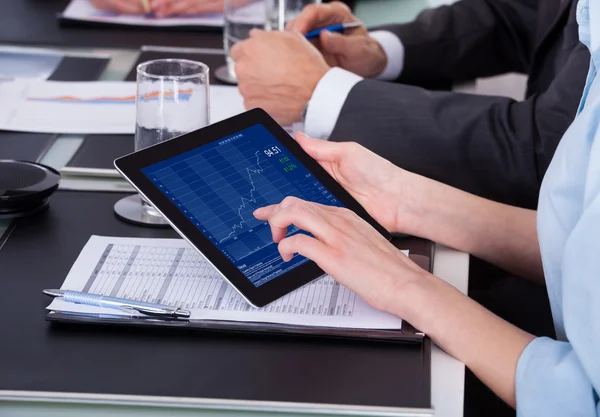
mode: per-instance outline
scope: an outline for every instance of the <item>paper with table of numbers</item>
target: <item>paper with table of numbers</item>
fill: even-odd
[[[402,329],[402,320],[395,316],[376,310],[355,294],[327,275],[306,285],[260,309],[250,306],[237,292],[198,252],[182,239],[158,239],[124,238],[92,236],[83,249],[60,289],[73,290],[169,305],[191,310],[191,320],[218,320],[273,323],[363,329]],[[57,297],[47,308],[54,311],[89,314],[119,314],[127,317],[131,314],[117,310],[68,303]]]

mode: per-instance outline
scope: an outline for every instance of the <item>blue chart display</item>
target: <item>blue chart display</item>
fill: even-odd
[[[256,208],[281,202],[286,196],[295,196],[302,199],[342,207],[341,203],[294,157],[286,150],[263,125],[255,125],[233,135],[145,168],[142,171],[237,267],[257,287],[273,279],[307,261],[304,257],[297,255],[289,262],[283,262],[273,241],[268,223],[254,219],[253,212]],[[293,227],[288,230],[288,236],[304,232]]]

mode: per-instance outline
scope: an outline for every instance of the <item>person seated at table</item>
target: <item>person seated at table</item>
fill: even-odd
[[[150,12],[155,14],[158,17],[167,17],[177,15],[192,15],[218,13],[223,13],[225,0],[92,0],[92,3],[99,9],[127,14],[142,14]],[[254,0],[229,0],[229,7],[243,7]]]
[[[99,9],[126,14],[138,14],[153,13],[158,17],[166,17],[176,15],[190,15],[216,13],[222,13],[224,6],[224,0],[92,0],[92,4]]]
[[[323,32],[315,47],[299,34],[336,23],[358,21],[348,7],[339,2],[307,6],[286,33],[253,31],[250,39],[239,43],[231,50],[241,91],[247,108],[261,107],[283,125],[304,120],[306,133],[314,137],[338,141],[356,141],[399,166],[487,198],[529,208],[536,206],[541,181],[560,138],[574,118],[589,62],[589,51],[578,42],[574,0],[462,0],[450,5],[424,11],[414,22],[387,26],[370,33],[363,27],[344,34]],[[483,96],[428,90],[411,84],[453,82],[510,72],[529,73],[527,99],[520,101],[494,96]],[[374,80],[375,76],[392,82]]]
[[[284,261],[298,254],[314,260],[322,269],[376,308],[399,316],[426,333],[443,349],[463,362],[504,401],[516,408],[518,416],[529,417],[600,416],[600,265],[598,258],[600,243],[600,31],[600,0],[580,0],[578,7],[581,40],[592,52],[589,74],[577,116],[565,134],[543,180],[537,212],[487,200],[402,169],[355,143],[332,143],[297,134],[296,141],[315,159],[388,230],[420,236],[475,255],[524,277],[546,285],[551,303],[557,339],[537,338],[499,318],[448,284],[420,268],[358,216],[347,209],[320,205],[288,197],[279,204],[257,209],[254,217],[270,222],[273,238]],[[313,235],[297,234],[286,238],[287,228],[293,224]]]

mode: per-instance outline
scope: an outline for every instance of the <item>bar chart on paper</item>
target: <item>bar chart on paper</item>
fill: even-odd
[[[113,82],[109,81],[87,82],[72,82],[16,80],[16,81],[0,83],[0,130],[48,133],[81,134],[135,134],[136,118],[136,99],[148,102],[155,102],[157,106],[165,102],[183,102],[202,100],[202,94],[194,94],[194,90],[187,86],[182,86],[179,90],[165,89],[164,91],[154,90],[146,92],[138,97],[135,82]],[[211,122],[214,123],[244,112],[243,98],[235,87],[223,86],[210,86],[210,106]]]
[[[279,203],[288,195],[329,205],[342,206],[336,198],[261,125],[256,125],[222,140],[201,147],[142,170],[149,178],[254,284],[258,286],[305,262],[305,258],[298,255],[290,262],[283,262],[272,239],[270,228],[266,222],[255,219],[253,213],[256,208]],[[288,235],[304,232],[292,226],[288,231]]]

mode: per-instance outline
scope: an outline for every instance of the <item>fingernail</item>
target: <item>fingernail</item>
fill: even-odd
[[[255,217],[259,215],[263,212],[263,208],[259,208],[255,210],[254,210],[253,214]]]

